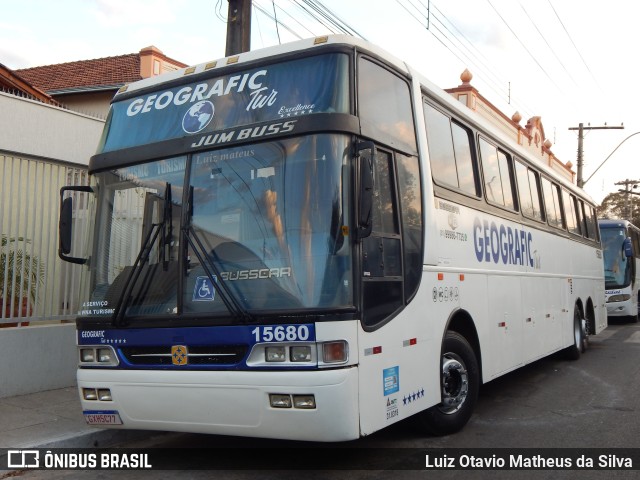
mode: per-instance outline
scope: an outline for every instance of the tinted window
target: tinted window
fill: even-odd
[[[510,157],[483,139],[480,139],[480,147],[484,178],[485,196],[490,202],[515,210],[514,198],[512,187],[513,183],[512,180],[513,174]]]
[[[522,213],[526,216],[538,220],[542,220],[542,212],[539,191],[539,185],[537,173],[518,161],[515,162],[516,170],[516,176],[518,184],[519,198],[519,202]]]
[[[451,121],[449,117],[425,102],[424,112],[427,131],[428,145],[431,163],[432,176],[437,183],[448,186],[458,188],[463,191],[474,195],[478,195],[475,170],[473,166],[471,135],[467,129]]]
[[[398,181],[402,187],[399,192],[400,205],[401,211],[404,255],[405,299],[410,299],[416,292],[422,273],[422,204],[420,182],[420,175],[418,158],[414,156],[407,156],[396,154],[397,163]]]
[[[578,210],[577,212],[575,201],[576,202],[575,196],[565,191],[563,192],[564,210],[567,224],[567,228],[569,232],[575,234],[580,235],[581,233]]]
[[[558,228],[563,228],[562,214],[560,204],[560,199],[558,187],[557,185],[553,184],[544,177],[542,181],[543,190],[546,213],[546,217],[549,225]]]
[[[367,326],[372,326],[384,321],[402,306],[403,299],[402,280],[403,268],[401,252],[401,240],[398,225],[398,212],[396,200],[395,183],[392,156],[389,152],[377,150],[374,160],[374,169],[373,210],[372,219],[373,223],[372,234],[368,237],[364,238],[362,243],[363,293],[364,314],[363,323]]]
[[[359,61],[358,86],[359,109],[361,125],[363,135],[376,139],[405,151],[416,152],[416,144],[409,86],[407,82],[379,65],[361,57]]]

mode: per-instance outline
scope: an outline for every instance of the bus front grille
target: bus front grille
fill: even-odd
[[[125,347],[119,349],[130,365],[155,365],[159,366],[182,365],[188,364],[201,366],[214,365],[233,365],[241,362],[245,355],[248,347],[244,345],[226,345],[224,346],[191,346],[186,349],[186,363],[183,358],[178,364],[174,362],[175,353],[170,346]]]

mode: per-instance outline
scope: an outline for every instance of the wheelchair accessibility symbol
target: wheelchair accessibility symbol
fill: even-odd
[[[192,301],[214,301],[215,297],[215,289],[211,280],[208,276],[198,276],[195,283],[194,288]],[[217,281],[216,276],[213,280]]]

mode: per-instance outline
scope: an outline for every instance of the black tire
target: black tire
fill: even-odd
[[[586,321],[582,320],[577,305],[574,310],[573,332],[574,344],[566,349],[565,352],[567,359],[572,360],[578,360],[582,354],[586,351],[588,340],[586,329]]]
[[[445,336],[442,347],[442,354],[440,371],[441,375],[441,392],[442,402],[418,414],[417,417],[419,426],[428,433],[434,435],[446,435],[454,433],[462,429],[468,421],[472,414],[478,397],[480,376],[478,363],[475,353],[466,339],[456,332],[448,331]]]

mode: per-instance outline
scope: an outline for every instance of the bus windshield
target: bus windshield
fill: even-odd
[[[189,158],[178,157],[96,174],[94,180],[101,204],[96,227],[98,233],[92,267],[93,286],[81,315],[153,315],[206,314],[229,318],[229,302],[244,312],[261,312],[309,309],[332,309],[352,306],[352,260],[348,237],[347,198],[346,185],[351,185],[347,165],[349,139],[346,135],[323,134],[198,153]]]
[[[629,285],[631,280],[631,265],[624,253],[625,230],[622,228],[601,228],[601,232],[604,255],[605,277],[605,289],[621,288]]]

